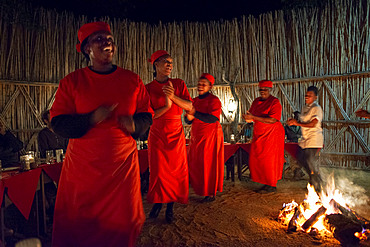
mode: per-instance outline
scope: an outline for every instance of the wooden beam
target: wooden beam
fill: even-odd
[[[344,126],[337,134],[329,145],[326,146],[326,150],[331,150],[336,142],[337,142],[340,136],[347,130],[348,126]],[[370,97],[370,92],[369,90],[363,99],[362,99],[360,103],[355,109],[350,116],[351,116],[352,119],[355,115],[355,112],[361,108],[363,107],[363,106]]]
[[[325,120],[327,121],[322,121],[323,124],[335,124],[352,125],[370,125],[370,120]]]
[[[51,109],[53,102],[54,104],[55,97],[57,90],[56,88],[52,96],[49,101],[48,105],[46,109],[43,110],[46,110]]]
[[[320,155],[327,156],[349,156],[366,157],[370,157],[370,153],[349,153],[333,152],[328,152],[322,151]]]
[[[4,116],[7,111],[8,111],[10,107],[14,102],[16,98],[17,98],[20,92],[18,87],[16,87],[16,89],[13,93],[11,97],[4,107],[2,112],[1,115]]]
[[[36,141],[38,134],[39,133],[35,132],[30,139],[26,146],[26,150],[30,150],[31,145]]]
[[[21,81],[11,80],[2,80],[1,78],[0,83],[1,84],[15,85],[22,86],[47,86],[56,87],[56,88],[60,85],[56,82],[57,83],[40,82]]]
[[[33,101],[28,93],[24,88],[24,86],[19,86],[21,92],[24,96],[28,104],[36,119],[39,122],[40,126],[43,126],[44,124],[41,118],[40,114],[37,109]]]
[[[285,98],[288,102],[293,111],[293,112],[298,111],[298,110],[293,103],[290,98],[283,85],[282,84],[278,84],[278,86],[281,91],[285,97]]]
[[[327,75],[319,76],[305,77],[297,78],[293,78],[278,80],[272,80],[274,84],[291,83],[305,82],[316,81],[321,81],[337,79],[342,79],[356,77],[370,77],[370,71],[361,71],[357,72],[340,74]],[[241,82],[235,85],[237,87],[243,87],[254,86],[258,85],[258,81],[252,81],[248,82]],[[222,84],[218,85],[214,85],[214,87],[227,87],[230,85],[226,84]],[[195,87],[188,87],[191,88],[197,88]]]
[[[342,115],[345,119],[345,120],[349,121],[351,120],[350,118],[343,108],[340,102],[335,93],[329,84],[325,80],[324,84],[327,89],[329,93],[333,98]],[[360,144],[363,148],[365,152],[369,153],[370,151],[370,149],[367,144],[362,137],[355,126],[351,125],[349,125],[349,127],[352,131],[360,143]]]

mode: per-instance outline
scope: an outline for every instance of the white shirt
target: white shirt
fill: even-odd
[[[299,119],[301,123],[308,123],[315,119],[319,120],[318,121],[314,128],[301,127],[302,135],[302,139],[298,144],[302,149],[309,148],[323,148],[323,139],[324,141],[322,127],[323,112],[321,107],[316,101],[311,104],[303,106]]]

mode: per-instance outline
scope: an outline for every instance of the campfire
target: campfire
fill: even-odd
[[[289,233],[299,231],[307,232],[312,235],[334,236],[343,245],[358,245],[360,241],[364,241],[370,238],[370,222],[356,213],[355,211],[351,210],[348,204],[339,191],[335,188],[334,177],[331,176],[325,193],[324,191],[317,193],[312,185],[307,184],[308,193],[305,200],[299,204],[293,200],[292,202],[284,204],[279,214],[278,220],[287,226],[287,232]]]

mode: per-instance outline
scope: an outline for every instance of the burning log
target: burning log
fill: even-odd
[[[291,203],[284,204],[282,209],[280,210],[279,215],[277,220],[281,222],[285,225],[288,224],[287,220],[291,219],[290,216],[294,214],[293,212],[298,205],[296,202],[292,201]]]
[[[332,215],[327,215],[325,218],[324,224],[333,234],[336,239],[341,242],[342,245],[346,246],[350,245],[350,246],[359,244],[360,239],[355,236],[355,233],[360,232],[362,232],[363,228],[361,224],[357,221],[353,221],[352,218],[343,214],[330,214]]]
[[[364,228],[366,229],[370,229],[370,221],[367,219],[366,219],[359,215],[354,211],[352,211],[352,212],[357,218],[361,223]]]
[[[352,220],[360,224],[365,228],[370,228],[370,222],[366,219],[357,214],[356,212],[349,210],[342,206],[333,199],[332,199],[329,204],[333,207],[339,210],[343,215]]]
[[[305,232],[306,231],[313,225],[318,221],[319,217],[325,213],[327,209],[323,206],[321,206],[302,226],[302,228]]]
[[[297,221],[299,217],[301,214],[301,212],[298,206],[294,208],[296,209],[295,210],[293,215],[290,221],[289,222],[287,231],[288,233],[291,232],[296,232],[297,228],[298,228],[298,224]]]

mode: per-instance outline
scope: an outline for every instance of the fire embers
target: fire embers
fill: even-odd
[[[299,231],[303,231],[313,235],[318,235],[333,236],[345,246],[354,246],[358,245],[360,241],[370,238],[370,222],[357,214],[357,213],[343,206],[335,200],[342,201],[339,193],[333,193],[330,197],[326,195],[319,197],[312,186],[308,184],[308,194],[305,200],[299,204],[293,201],[287,204],[284,204],[279,214],[278,220],[287,226],[287,232],[289,233]]]

